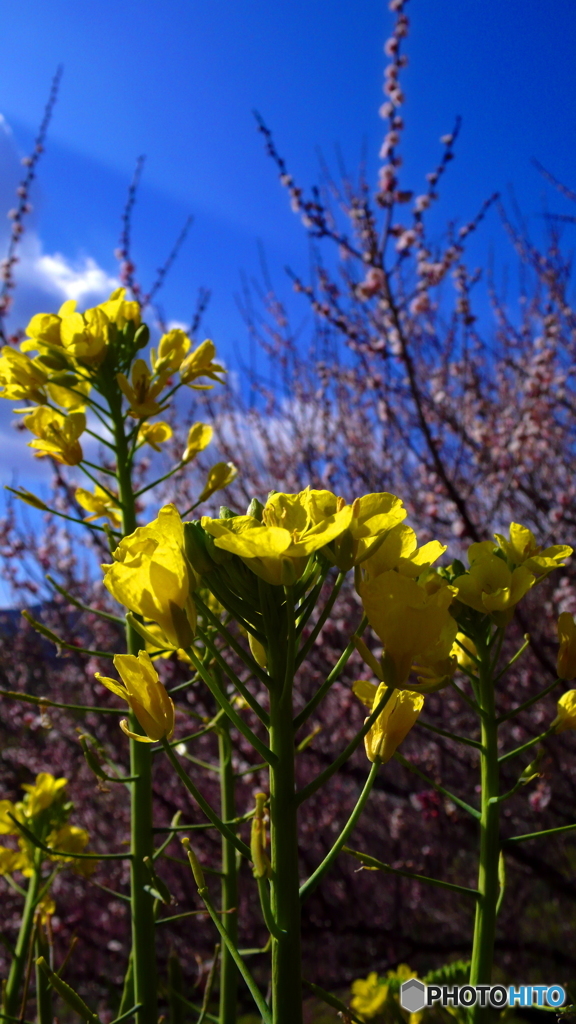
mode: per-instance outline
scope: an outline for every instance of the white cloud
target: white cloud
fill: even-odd
[[[10,332],[24,327],[34,313],[54,310],[67,299],[75,299],[81,308],[93,305],[105,298],[119,285],[118,279],[107,272],[90,256],[82,255],[71,258],[61,253],[46,253],[40,236],[34,210],[26,219],[25,232],[17,251],[18,261],[14,270],[16,286],[13,296],[13,305],[7,325]],[[4,255],[9,242],[10,228],[6,215],[17,203],[16,189],[25,174],[11,129],[5,118],[0,113],[0,255]]]
[[[115,278],[110,276],[90,257],[86,257],[75,266],[70,263],[65,257],[58,253],[54,255],[40,255],[31,267],[32,273],[40,282],[44,282],[47,292],[51,289],[59,293],[66,299],[76,300],[80,305],[84,305],[86,298],[95,295],[101,298],[106,297],[115,288],[119,286],[119,281]]]

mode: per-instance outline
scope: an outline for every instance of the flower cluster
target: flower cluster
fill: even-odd
[[[73,300],[65,302],[56,313],[40,313],[31,318],[19,350],[5,346],[0,355],[0,397],[28,403],[27,407],[15,410],[25,414],[23,423],[35,437],[30,443],[37,457],[49,456],[68,466],[78,466],[85,459],[80,439],[87,427],[86,410],[102,408],[93,398],[93,390],[115,405],[110,383],[114,380],[121,399],[126,400],[128,416],[137,421],[137,448],[146,443],[157,451],[172,437],[172,427],[164,421],[148,422],[167,407],[174,392],[184,384],[194,389],[206,389],[221,381],[224,368],[215,361],[216,350],[209,339],[193,350],[190,338],[180,329],[170,330],[161,337],[157,348],[151,348],[149,363],[136,355],[149,341],[149,330],[142,322],[139,302],[127,299],[125,288],[118,288],[103,303],[79,313]],[[210,443],[213,428],[197,422],[191,428],[180,466],[189,462]],[[92,494],[83,490],[77,495],[80,504],[92,514],[89,520],[106,515],[113,524],[117,516],[101,503],[102,493],[97,490]],[[217,471],[216,485],[206,484],[209,493],[228,482],[230,476]],[[173,387],[172,377],[179,371],[179,382]]]
[[[51,773],[43,772],[38,774],[34,783],[22,785],[25,793],[21,802],[13,803],[8,800],[0,800],[0,834],[17,839],[17,847],[0,846],[0,875],[11,875],[18,871],[26,877],[32,876],[35,865],[35,856],[38,849],[28,836],[32,835],[49,847],[60,852],[49,858],[57,862],[70,862],[76,870],[85,872],[85,861],[74,860],[74,855],[83,852],[89,840],[88,832],[78,826],[70,825],[67,820],[73,805],[66,801],[64,792],[68,779],[54,777]]]

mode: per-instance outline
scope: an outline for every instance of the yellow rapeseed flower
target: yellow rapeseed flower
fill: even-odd
[[[466,574],[458,577],[455,583],[458,589],[458,600],[480,612],[495,614],[499,618],[507,619],[511,617],[515,606],[535,583],[535,576],[522,564],[511,570],[503,559],[490,552],[485,543],[472,545],[468,553],[470,568]]]
[[[24,401],[33,401],[42,405],[46,400],[45,384],[48,378],[45,368],[35,360],[8,346],[4,346],[1,351],[0,358],[0,397],[12,400]]]
[[[121,519],[118,513],[119,509],[119,504],[117,500],[113,500],[107,492],[100,485],[95,485],[94,493],[82,488],[75,489],[75,498],[80,506],[91,513],[91,515],[84,517],[86,522],[91,522],[103,517],[107,517],[114,527],[120,527],[121,523]]]
[[[131,611],[155,622],[160,628],[169,645],[182,649],[190,646],[194,635],[196,615],[192,594],[195,583],[194,573],[185,555],[183,523],[175,506],[167,505],[161,509],[157,519],[122,539],[113,554],[114,562],[102,566],[105,573],[104,584],[114,598]]]
[[[564,693],[557,702],[557,715],[552,724],[557,733],[563,731],[576,729],[576,690],[572,689]]]
[[[24,418],[24,424],[39,439],[29,442],[30,447],[37,449],[35,453],[36,457],[50,456],[59,462],[72,466],[76,465],[83,460],[83,451],[78,439],[86,428],[86,418],[84,413],[80,411],[75,411],[65,415],[53,410],[46,406],[40,406]]]
[[[26,817],[34,817],[52,805],[61,795],[63,790],[66,786],[68,781],[65,777],[55,778],[51,773],[43,772],[38,774],[33,784],[25,784],[21,787],[27,792],[22,805]]]
[[[554,545],[543,549],[537,543],[533,533],[527,528],[513,521],[510,525],[508,539],[499,533],[494,535],[500,547],[504,552],[510,564],[514,566],[522,565],[536,576],[540,576],[564,565],[564,560],[572,554],[573,550],[569,545]]]
[[[456,593],[455,588],[445,585],[427,588],[416,581],[390,569],[360,585],[360,594],[364,608],[370,624],[383,643],[389,681],[400,686],[406,682],[413,663],[428,664],[449,658],[458,627],[448,610]]]
[[[26,329],[27,339],[21,343],[20,347],[23,352],[37,349],[46,345],[55,346],[61,346],[60,330],[61,319],[60,315],[49,313],[40,313],[32,317]]]
[[[164,738],[171,739],[174,731],[174,705],[161,682],[149,656],[145,651],[140,651],[137,657],[133,655],[115,655],[113,662],[122,679],[123,685],[112,679],[96,673],[96,677],[102,684],[122,698],[126,700],[144,731],[145,736],[131,732],[125,719],[120,724],[125,734],[141,742],[154,742]]]
[[[0,846],[0,876],[13,874],[16,871],[24,871],[30,867],[30,860],[22,850],[16,850],[11,848]]]
[[[378,761],[384,764],[389,761],[416,721],[424,705],[424,695],[408,690],[395,690],[365,737],[365,748],[368,759],[372,762]],[[385,694],[387,687],[386,683],[381,683],[377,686],[366,681],[359,681],[353,685],[353,692],[372,712]]]
[[[403,507],[401,499],[392,494],[384,492],[368,494],[355,499],[351,507],[351,519],[348,527],[326,547],[325,555],[342,571],[347,571],[355,565],[362,563],[381,546],[388,534],[406,517],[406,511]],[[345,507],[344,499],[338,498],[331,514]]]
[[[156,415],[161,409],[161,403],[156,401],[168,379],[170,371],[163,371],[156,380],[143,359],[136,359],[132,367],[130,383],[123,373],[118,373],[116,378],[119,386],[129,403],[129,414],[136,419],[145,418]]]
[[[108,343],[108,329],[109,319],[102,309],[98,307],[86,310],[83,315],[75,311],[75,303],[66,303],[66,310],[62,317],[60,325],[60,337],[62,345],[66,352],[78,362],[90,366],[98,366],[105,356]]]
[[[110,322],[114,323],[121,330],[129,320],[137,326],[140,324],[141,318],[140,305],[136,300],[125,300],[126,288],[120,287],[112,292],[108,300],[100,304],[98,308],[104,312]]]
[[[57,373],[52,376],[46,385],[46,390],[51,401],[68,411],[81,410],[85,407],[87,399],[91,389],[91,382],[80,377],[75,373],[67,371],[62,373]]]
[[[218,375],[226,372],[225,368],[213,361],[217,351],[212,340],[207,339],[187,356],[180,365],[180,381],[195,389],[210,389],[212,385],[195,383],[199,378],[204,377],[220,383],[224,383]]]
[[[572,616],[569,613],[565,612],[559,615],[557,626],[558,634],[560,645],[557,662],[557,673],[559,678],[564,679],[571,679],[576,677],[576,624]]]
[[[70,855],[66,857],[62,856],[52,856],[52,860],[65,861],[74,860],[74,854],[83,852],[89,841],[89,833],[84,829],[67,823],[59,828],[53,830],[48,836],[46,842],[49,847]]]
[[[151,367],[157,373],[169,368],[172,372],[179,369],[191,346],[191,340],[182,329],[176,328],[164,334],[159,341],[158,350],[152,348],[151,353]]]
[[[389,570],[394,569],[403,575],[413,578],[417,578],[439,558],[446,550],[446,546],[435,540],[429,542],[419,547],[415,531],[406,524],[401,523],[393,527],[384,539],[363,563],[362,568],[366,579],[371,579]]]
[[[352,982],[351,988],[352,996],[350,1008],[358,1015],[366,1020],[376,1017],[382,1010],[387,1000],[389,987],[384,980],[379,978],[376,972],[371,972],[366,979],[358,979]]]
[[[213,429],[210,425],[199,422],[192,425],[189,429],[186,447],[180,460],[184,463],[192,461],[198,453],[202,451],[210,444],[213,434]],[[219,463],[220,466],[224,465],[229,469],[230,463]],[[224,473],[225,478],[230,474]],[[224,486],[229,485],[226,482]]]
[[[236,478],[238,474],[238,468],[231,462],[218,462],[209,469],[205,485],[198,499],[199,503],[205,501],[214,493],[229,486]]]
[[[161,421],[153,423],[142,422],[138,432],[138,442],[149,444],[155,451],[161,451],[161,445],[172,438],[173,434],[173,430],[167,422]]]
[[[202,517],[201,525],[214,539],[215,545],[241,557],[255,574],[274,585],[293,583],[302,573],[309,555],[331,542],[349,526],[352,515],[352,506],[346,506],[337,511],[337,498],[330,492],[307,489],[297,494],[271,493],[263,512],[261,521],[249,515],[219,520]]]
[[[477,655],[477,650],[473,641],[462,632],[458,632],[456,636],[454,645],[451,654],[455,656],[459,667],[474,672],[477,667],[477,662],[474,657]]]

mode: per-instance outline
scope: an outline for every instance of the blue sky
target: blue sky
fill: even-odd
[[[7,125],[0,130],[0,205],[8,210],[19,172],[18,160],[33,140],[56,65],[64,64],[63,80],[33,196],[35,209],[22,265],[16,312],[23,319],[39,308],[54,308],[76,288],[85,297],[106,290],[117,271],[114,256],[127,187],[139,153],[148,157],[134,218],[134,255],[145,285],[150,282],[189,213],[196,220],[162,295],[167,319],[189,321],[200,284],[213,290],[205,325],[229,365],[247,348],[247,336],[235,303],[241,272],[258,275],[257,240],[264,244],[274,281],[285,295],[292,293],[282,270],[287,263],[305,275],[309,259],[305,233],[291,211],[253,123],[255,107],[269,124],[293,174],[305,185],[316,181],[319,148],[331,163],[337,142],[350,169],[355,169],[364,143],[374,172],[385,126],[376,113],[382,100],[383,45],[394,20],[383,0],[135,0],[74,3],[70,0],[23,0],[4,6],[0,106]],[[402,149],[407,185],[420,191],[441,150],[439,139],[461,114],[463,126],[454,161],[442,184],[438,224],[449,218],[469,219],[492,191],[512,188],[534,233],[541,231],[543,203],[560,212],[573,212],[545,183],[530,163],[536,157],[568,185],[576,186],[575,92],[576,6],[572,0],[410,0],[406,8],[412,26],[405,48],[411,62],[404,74],[406,132]],[[18,466],[20,483],[29,486],[42,470],[37,461],[23,469],[22,436],[9,434],[10,410],[0,410],[4,479]],[[481,262],[492,247],[500,266],[513,261],[494,212],[473,244],[474,261]],[[6,240],[0,212],[0,247]]]

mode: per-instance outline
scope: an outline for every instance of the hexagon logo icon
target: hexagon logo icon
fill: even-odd
[[[420,1012],[426,1005],[426,986],[421,982],[416,979],[410,979],[402,984],[400,988],[400,1003],[402,1008],[412,1013]]]

